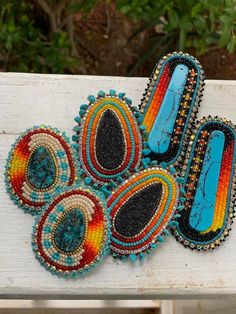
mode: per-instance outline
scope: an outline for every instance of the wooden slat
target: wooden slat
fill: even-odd
[[[144,298],[196,298],[223,295],[231,295],[236,293],[236,228],[232,230],[231,235],[220,249],[206,253],[193,252],[184,248],[171,237],[166,240],[143,264],[136,263],[115,261],[110,257],[92,273],[85,278],[74,281],[67,281],[53,276],[38,264],[31,250],[31,234],[34,218],[25,214],[12,203],[5,191],[3,172],[6,156],[17,134],[34,125],[49,124],[57,127],[71,135],[74,123],[72,118],[78,114],[80,104],[86,102],[87,94],[93,94],[101,89],[108,90],[112,87],[118,91],[123,91],[138,104],[147,82],[147,78],[92,77],[86,76],[39,75],[1,73],[0,79],[0,205],[0,298],[48,299],[69,299]],[[207,81],[206,90],[201,110],[199,115],[220,115],[236,122],[236,81]]]
[[[114,309],[159,309],[161,302],[157,300],[0,300],[0,310],[3,309],[68,309],[81,309],[79,310],[87,309],[93,310],[104,309],[102,310],[109,309],[111,310]],[[163,314],[170,314],[166,311],[164,311]],[[167,301],[163,301],[165,307]]]

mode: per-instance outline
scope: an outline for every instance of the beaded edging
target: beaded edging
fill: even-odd
[[[169,228],[176,227],[178,223],[176,219],[180,217],[179,213],[183,208],[182,204],[185,200],[185,192],[182,186],[182,179],[177,176],[174,167],[170,167],[170,169],[165,169],[158,167],[151,167],[143,170],[133,175],[116,189],[112,193],[107,200],[107,206],[110,213],[111,221],[111,250],[114,257],[123,259],[128,257],[133,261],[138,259],[143,260],[146,255],[150,253],[152,249],[157,247],[157,242],[164,242],[164,236],[169,234]],[[147,203],[150,205],[147,209]]]
[[[232,225],[234,216],[236,177],[235,173],[236,145],[236,132],[235,127],[231,122],[221,118],[208,116],[208,118],[203,118],[197,125],[191,136],[191,140],[187,151],[185,163],[182,169],[184,177],[184,182],[186,190],[186,198],[185,207],[180,218],[178,219],[179,225],[175,228],[173,232],[177,240],[181,242],[186,247],[198,250],[207,250],[216,248],[223,242],[228,235]]]
[[[32,239],[32,247],[36,257],[42,265],[53,274],[68,279],[74,279],[85,275],[98,265],[109,252],[110,230],[109,218],[107,214],[105,205],[106,203],[103,193],[93,191],[90,187],[78,186],[71,188],[65,188],[63,192],[57,195],[44,209],[43,213],[37,217],[33,228]]]
[[[78,180],[76,168],[76,157],[74,149],[70,145],[70,141],[64,132],[60,132],[57,128],[41,125],[28,129],[18,137],[12,146],[7,159],[5,169],[5,180],[7,192],[14,203],[28,213],[34,215],[39,213],[44,205],[53,197],[55,193],[65,186],[69,186],[73,184]]]
[[[77,133],[72,138],[75,143],[74,146],[78,152],[78,161],[81,176],[85,179],[85,184],[91,184],[96,188],[100,188],[108,195],[111,190],[137,170],[140,165],[142,153],[145,153],[146,143],[142,139],[142,134],[144,137],[144,129],[139,123],[140,115],[138,108],[132,105],[131,99],[125,97],[125,93],[118,93],[114,90],[110,90],[108,95],[104,91],[100,91],[96,97],[91,95],[88,97],[89,103],[81,105],[79,115],[75,120],[77,124],[74,130]]]
[[[143,115],[142,120],[142,124],[145,128],[148,136],[149,149],[152,151],[149,155],[150,158],[159,162],[165,162],[168,164],[172,164],[180,159],[180,152],[184,153],[187,147],[191,130],[195,121],[204,88],[204,72],[198,60],[186,53],[180,52],[175,52],[167,55],[162,58],[155,67],[151,76],[140,106],[140,111]]]

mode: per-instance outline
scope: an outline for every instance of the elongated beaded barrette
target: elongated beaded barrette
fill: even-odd
[[[107,93],[101,91],[95,96],[89,95],[87,104],[81,105],[74,129],[73,142],[72,146],[66,135],[53,128],[42,126],[29,129],[19,137],[9,153],[6,168],[6,180],[7,190],[15,203],[27,212],[38,215],[33,229],[32,244],[35,255],[42,265],[53,273],[66,278],[75,278],[88,272],[110,252],[115,258],[137,260],[142,260],[172,232],[183,245],[193,249],[204,250],[218,246],[228,234],[234,217],[235,143],[235,127],[229,122],[223,119],[210,117],[197,124],[196,116],[201,99],[204,85],[204,73],[198,61],[192,56],[180,52],[167,55],[156,66],[151,77],[139,110],[124,93],[117,93],[112,89]]]
[[[140,111],[143,115],[142,124],[145,127],[148,134],[148,144],[151,151],[149,157],[159,162],[165,162],[172,165],[179,157],[181,152],[186,149],[186,146],[189,140],[190,130],[192,129],[201,100],[204,86],[204,73],[200,64],[197,59],[189,55],[180,52],[169,54],[161,59],[155,67],[151,76],[142,101],[140,107]]]
[[[235,126],[230,122],[224,119],[217,117],[210,117],[202,119],[197,125],[192,134],[183,168],[184,183],[186,191],[186,200],[184,204],[184,209],[181,216],[178,220],[179,224],[174,231],[175,238],[188,247],[192,249],[203,250],[213,249],[218,246],[228,236],[233,221],[235,201],[235,170],[236,148],[236,133]]]

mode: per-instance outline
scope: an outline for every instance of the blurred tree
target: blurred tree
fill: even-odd
[[[74,31],[74,13],[79,10],[84,13],[88,12],[91,7],[98,1],[92,0],[89,5],[86,0],[36,0],[30,1],[26,0],[22,1],[16,0],[1,0],[0,9],[0,66],[3,70],[16,71],[22,71],[63,73],[66,71],[70,71],[78,66],[78,55],[76,41],[79,43],[79,38],[75,40]]]

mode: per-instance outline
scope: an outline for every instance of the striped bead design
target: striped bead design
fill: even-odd
[[[28,130],[18,138],[10,151],[6,166],[6,182],[7,190],[15,203],[26,211],[32,214],[37,214],[46,203],[55,193],[59,189],[73,184],[76,178],[75,169],[75,156],[73,151],[69,144],[69,139],[63,134],[56,129],[45,126],[40,126]]]
[[[234,211],[235,197],[234,193],[235,175],[236,139],[235,126],[224,119],[209,117],[201,120],[193,131],[184,166],[182,169],[185,182],[186,198],[185,206],[181,213],[181,218],[178,219],[179,224],[174,231],[176,238],[187,247],[194,249],[201,250],[213,249],[223,241],[228,234],[232,224],[234,215]]]
[[[63,277],[73,278],[86,273],[92,269],[107,253],[108,249],[109,231],[109,223],[106,215],[105,206],[105,201],[99,192],[94,193],[91,189],[80,187],[76,188],[68,188],[62,193],[56,197],[46,206],[42,215],[37,218],[33,231],[33,236],[32,241],[33,249],[37,258],[44,267],[53,273]]]
[[[125,98],[123,93],[116,95],[115,91],[111,90],[108,96],[103,92],[99,92],[98,97],[89,96],[90,105],[81,105],[80,117],[75,118],[78,124],[75,129],[77,133],[73,138],[77,143],[79,162],[85,177],[91,178],[95,183],[108,183],[112,181],[122,181],[122,176],[126,176],[133,172],[135,168],[139,166],[141,158],[142,146],[142,139],[138,124],[134,115],[139,116],[138,110],[130,105],[131,101],[127,98]]]
[[[111,249],[114,256],[122,257],[129,256],[134,260],[139,257],[141,260],[144,256],[144,253],[148,253],[151,248],[155,247],[157,241],[162,242],[164,234],[168,234],[168,228],[177,224],[174,220],[178,216],[176,207],[179,199],[179,190],[175,175],[171,175],[168,171],[158,167],[153,167],[142,171],[132,176],[113,191],[107,202],[107,206],[110,213],[112,229],[111,242]]]
[[[185,150],[189,137],[189,131],[193,125],[201,98],[204,84],[204,74],[200,64],[195,58],[187,54],[175,52],[164,57],[161,60],[155,67],[149,82],[140,107],[140,110],[143,115],[143,125],[146,129],[148,136],[148,141],[149,147],[152,151],[148,157],[159,162],[165,162],[168,164],[172,164],[179,158],[181,150]]]

